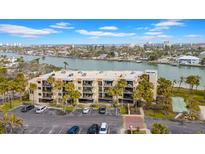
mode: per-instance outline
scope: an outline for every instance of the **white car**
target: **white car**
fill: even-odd
[[[36,112],[36,113],[40,113],[44,112],[47,108],[48,107],[44,105],[44,106],[37,107]]]
[[[99,134],[108,134],[108,124],[104,122],[102,123],[101,124],[101,128],[100,126]]]
[[[90,109],[88,108],[83,108],[82,113],[84,114],[88,114],[90,111]]]

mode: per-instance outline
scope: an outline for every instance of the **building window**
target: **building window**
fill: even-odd
[[[38,93],[39,96],[41,96],[41,93]]]
[[[40,82],[42,81],[38,81],[38,84],[42,83]]]
[[[81,87],[78,87],[78,90],[81,90]]]
[[[81,81],[78,81],[78,84],[81,84]]]
[[[41,87],[38,87],[39,90],[41,90]]]

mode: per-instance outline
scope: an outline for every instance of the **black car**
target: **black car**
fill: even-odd
[[[34,107],[34,105],[27,105],[23,106],[23,108],[21,110],[21,112],[26,112],[33,109]]]
[[[94,124],[88,129],[87,134],[98,134],[99,132],[99,125],[98,124]]]
[[[80,127],[78,126],[75,126],[71,127],[69,130],[68,128],[67,134],[78,134],[80,130]]]
[[[101,114],[105,114],[106,112],[106,108],[105,107],[101,107],[100,109],[99,107],[99,113]]]

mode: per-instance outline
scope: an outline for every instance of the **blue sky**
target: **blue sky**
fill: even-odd
[[[16,43],[16,42],[24,44],[90,44],[95,43],[110,44],[133,43],[133,44],[149,42],[162,42],[168,40],[173,43],[198,43],[205,42],[205,20],[170,20],[140,19],[133,20],[125,19],[118,20],[112,19],[106,20],[108,19],[87,19],[83,20],[75,19],[66,20],[62,19],[43,19],[37,20],[33,19],[27,20],[20,20],[14,19],[6,20],[0,19],[0,43]]]

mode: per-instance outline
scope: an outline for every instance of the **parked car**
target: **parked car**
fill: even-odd
[[[108,134],[108,124],[104,122],[102,123],[101,124],[101,128],[100,126],[99,134]]]
[[[90,126],[87,132],[87,134],[98,134],[99,132],[99,125],[97,124],[93,124],[92,126],[91,124],[91,128]]]
[[[90,109],[88,108],[83,108],[82,113],[84,114],[88,114],[90,111]]]
[[[101,114],[105,114],[106,112],[106,107],[100,107],[99,110],[100,115]]]
[[[21,112],[26,112],[30,110],[34,109],[34,105],[24,105],[21,110]]]
[[[69,130],[68,128],[67,134],[78,134],[80,130],[80,127],[78,126],[75,126],[71,127]]]
[[[48,107],[44,105],[44,106],[37,107],[36,112],[36,113],[40,113],[44,112],[47,108]]]

